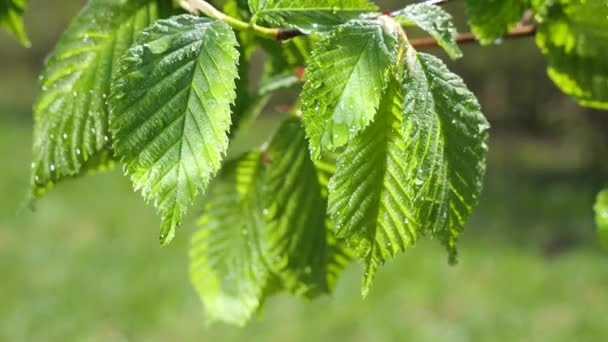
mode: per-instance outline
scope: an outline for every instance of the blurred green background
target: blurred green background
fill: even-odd
[[[263,314],[243,330],[219,324],[206,328],[203,310],[187,279],[187,245],[193,219],[186,223],[171,246],[160,249],[157,238],[159,222],[152,207],[144,205],[120,170],[63,183],[36,204],[36,211],[22,210],[27,191],[32,129],[31,106],[42,61],[83,1],[31,0],[26,22],[34,47],[25,50],[4,32],[0,34],[0,341],[419,341],[608,341],[608,257],[600,250],[595,235],[592,212],[594,197],[608,179],[606,160],[608,113],[579,108],[571,98],[561,94],[545,75],[545,64],[532,39],[512,41],[484,48],[474,45],[464,46],[465,58],[450,64],[474,90],[493,126],[488,176],[481,202],[465,231],[460,246],[460,264],[448,267],[445,253],[435,241],[422,242],[382,269],[367,300],[360,298],[360,266],[354,263],[342,276],[334,295],[310,303],[285,296],[270,299]],[[468,30],[462,19],[462,1],[456,1],[446,8],[456,14],[461,31]],[[276,122],[276,114],[263,117],[261,131],[267,135]],[[385,1],[382,9],[396,9],[401,1]]]

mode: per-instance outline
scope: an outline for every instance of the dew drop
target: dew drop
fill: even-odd
[[[81,154],[81,151],[78,147],[76,150],[76,154],[79,155]]]
[[[31,164],[31,168],[34,169],[35,169],[36,165],[36,163],[32,162]]]
[[[54,172],[55,170],[55,165],[53,164],[51,164],[50,167],[51,172]]]

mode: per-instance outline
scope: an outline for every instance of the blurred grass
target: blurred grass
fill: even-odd
[[[157,247],[158,222],[152,208],[145,206],[119,170],[63,183],[37,204],[36,212],[24,211],[16,214],[26,189],[31,127],[20,123],[6,122],[0,125],[0,173],[0,273],[0,341],[307,341],[314,340],[383,341],[570,341],[574,340],[603,341],[608,338],[605,311],[608,306],[608,261],[595,242],[591,212],[595,186],[582,177],[542,177],[540,182],[521,163],[502,160],[510,154],[499,148],[493,155],[488,183],[481,202],[462,239],[460,262],[456,267],[447,266],[445,253],[435,241],[423,242],[383,268],[368,299],[362,300],[359,295],[360,269],[356,264],[344,272],[334,296],[310,303],[284,296],[270,299],[262,319],[256,319],[244,330],[217,324],[206,329],[202,308],[187,280],[187,240],[192,224],[186,224],[174,242],[166,248]]]

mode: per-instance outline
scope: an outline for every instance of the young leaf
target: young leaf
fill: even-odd
[[[490,44],[500,38],[511,30],[521,19],[525,10],[530,7],[530,0],[466,0],[467,14],[469,18],[469,23],[473,31],[479,38],[481,44]]]
[[[205,208],[199,223],[199,228],[193,236],[190,249],[190,273],[191,279],[204,304],[210,322],[218,320],[243,326],[261,305],[270,271],[265,263],[262,246],[262,232],[264,221],[262,213],[262,202],[260,188],[260,153],[251,153],[239,160],[227,163],[212,184],[204,198]]]
[[[269,262],[275,271],[281,278],[287,290],[310,297],[329,292],[330,286],[328,282],[328,263],[331,257],[331,250],[327,240],[326,214],[327,204],[326,199],[322,198],[322,191],[315,166],[310,158],[308,145],[300,119],[293,118],[286,121],[274,136],[267,150],[268,165],[266,173],[264,201]]]
[[[0,25],[13,34],[24,46],[29,47],[31,44],[25,31],[22,17],[28,0],[0,0]]]
[[[110,91],[110,81],[117,76],[119,56],[130,46],[135,35],[157,18],[164,16],[169,12],[166,1],[142,0],[119,1],[115,0],[92,0],[72,22],[54,50],[47,59],[40,80],[38,99],[34,107],[34,136],[31,184],[35,194],[40,195],[49,187],[64,178],[79,175],[86,169],[104,167],[112,158],[109,152],[108,113],[105,101]]]
[[[357,136],[374,118],[382,93],[388,84],[388,80],[396,62],[397,48],[397,33],[394,27],[381,21],[366,21],[356,20],[340,26],[321,42],[314,51],[306,70],[306,81],[302,95],[301,106],[313,156],[317,158],[323,154],[345,144]]]
[[[605,250],[608,251],[608,188],[598,194],[596,202],[594,207],[596,224],[597,226],[600,243]]]
[[[230,127],[230,105],[234,102],[238,55],[235,36],[229,26],[222,22],[188,15],[183,15],[158,21],[139,36],[136,44],[128,50],[121,63],[121,74],[112,84],[111,121],[115,152],[125,164],[126,173],[131,177],[136,189],[141,189],[145,199],[153,202],[162,218],[160,240],[164,244],[170,241],[190,204],[219,168],[228,144],[227,133]]]
[[[258,20],[279,27],[288,27],[299,28],[305,30],[325,30],[359,16],[363,13],[376,10],[376,6],[370,3],[366,0],[305,0],[301,1],[285,0],[249,0],[251,10]]]
[[[420,54],[411,61],[401,86],[394,81],[387,90],[375,121],[356,139],[351,142],[338,160],[336,175],[330,180],[329,212],[338,230],[338,236],[344,238],[357,255],[365,261],[366,267],[363,285],[363,295],[367,294],[378,267],[399,251],[403,251],[421,235],[431,233],[439,237],[453,251],[457,237],[476,202],[481,189],[484,172],[488,124],[481,113],[476,99],[459,78],[450,72],[441,61],[429,55]]]
[[[581,105],[604,109],[608,109],[608,56],[608,7],[604,1],[595,0],[591,1],[573,0],[555,2],[547,9],[546,14],[542,19],[537,35],[537,43],[549,61],[548,73],[552,80],[566,93],[576,97]]]
[[[451,15],[438,6],[425,3],[419,3],[410,5],[401,10],[394,13],[395,19],[406,25],[414,25],[419,27],[433,36],[441,47],[444,48],[448,55],[454,59],[462,57],[462,53],[458,46],[454,37],[456,33],[456,29],[452,22]]]

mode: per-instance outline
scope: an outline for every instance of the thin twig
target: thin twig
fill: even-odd
[[[306,35],[307,33],[297,29],[287,28],[272,28],[262,27],[252,23],[246,23],[226,15],[212,6],[204,0],[181,0],[180,3],[182,7],[192,12],[201,12],[212,18],[224,21],[231,26],[237,29],[248,29],[263,37],[283,41],[296,37]],[[516,28],[504,36],[505,39],[519,38],[533,36],[536,32],[535,25],[522,25],[523,21]],[[416,48],[430,48],[439,46],[437,42],[432,36],[427,38],[418,38],[409,40],[410,45]],[[478,40],[474,33],[458,33],[455,38],[458,44],[470,43]],[[425,3],[436,4],[444,4],[450,0],[429,0]]]
[[[514,29],[500,39],[512,39],[523,38],[527,37],[534,36],[536,32],[536,27],[533,25],[522,25],[524,26],[519,26]],[[434,38],[430,37],[423,38],[415,38],[409,40],[410,44],[415,48],[431,48],[439,46],[437,42]],[[455,39],[458,44],[473,43],[478,41],[477,36],[472,33],[468,32],[466,33],[460,33],[456,34]]]

